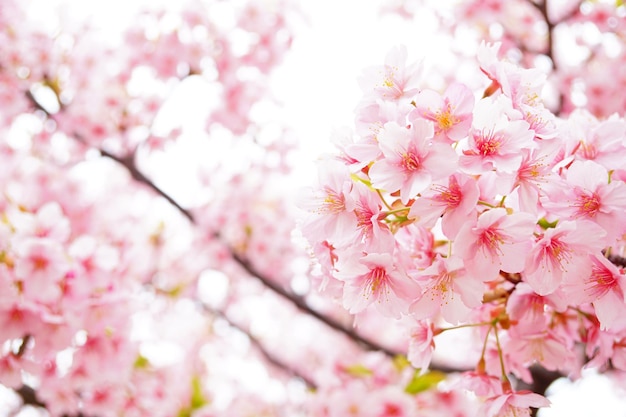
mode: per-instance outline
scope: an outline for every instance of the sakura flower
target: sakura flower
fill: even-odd
[[[530,250],[532,236],[535,226],[535,220],[532,215],[525,213],[518,213],[508,214],[505,208],[494,208],[482,213],[475,224],[468,222],[461,228],[454,242],[454,252],[463,259],[467,270],[477,278],[486,281],[496,278],[500,270],[513,273],[519,272],[523,270],[526,256]]]
[[[499,377],[488,374],[483,371],[466,371],[461,374],[461,378],[457,384],[462,388],[467,389],[479,396],[483,397],[500,395],[503,391],[501,382]]]
[[[385,223],[381,221],[380,214],[380,210],[381,206],[380,201],[366,186],[361,183],[354,184],[351,196],[355,203],[354,213],[357,219],[357,241],[365,241],[368,251],[393,251],[394,238],[391,232]]]
[[[424,120],[416,120],[414,124],[407,128],[392,122],[386,124],[378,137],[380,147],[383,153],[384,157],[373,164],[368,173],[374,187],[391,192],[399,190],[402,203],[407,204],[409,200],[428,187],[431,181],[446,177],[454,172],[457,156],[451,146],[432,141],[434,131],[431,123]]]
[[[536,393],[528,391],[519,391],[515,392],[509,392],[489,398],[484,404],[481,415],[488,417],[531,417],[529,406],[536,408],[549,406],[550,402],[544,397]]]
[[[435,241],[433,233],[430,229],[412,223],[402,228],[396,232],[394,236],[401,249],[401,253],[406,253],[407,257],[409,258],[413,268],[423,269],[431,265],[435,255]],[[412,269],[407,266],[407,270]]]
[[[626,280],[622,272],[613,264],[603,256],[590,255],[591,265],[591,272],[581,279],[573,280],[565,286],[568,298],[575,304],[592,303],[603,330],[612,328],[616,326],[620,328],[626,323],[626,306],[625,302],[626,286]]]
[[[352,236],[357,222],[356,218],[352,212],[355,204],[349,196],[352,185],[346,166],[335,160],[325,160],[320,163],[319,171],[321,188],[317,190],[310,190],[309,195],[302,198],[301,207],[309,211],[310,215],[304,222],[302,229],[303,235],[311,241],[327,240],[332,243],[343,243]]]
[[[55,202],[50,202],[41,206],[34,215],[29,213],[12,213],[16,217],[11,220],[13,225],[18,229],[18,235],[26,237],[34,236],[42,238],[47,238],[61,243],[66,242],[71,233],[69,221],[63,214],[61,206]]]
[[[407,358],[416,369],[421,369],[423,373],[428,369],[435,346],[433,338],[434,338],[434,325],[428,320],[418,320],[411,329]]]
[[[372,138],[366,138],[354,139],[352,130],[347,129],[339,129],[334,132],[331,141],[340,152],[339,157],[350,169],[351,172],[358,172],[371,161],[375,160],[380,155],[380,150],[376,141]]]
[[[498,96],[497,100],[485,99],[478,102],[474,113],[474,123],[469,135],[468,142],[459,161],[463,170],[470,174],[480,174],[485,171],[490,171],[494,169],[505,172],[513,172],[518,169],[522,161],[521,149],[528,149],[536,147],[533,141],[534,135],[533,131],[529,129],[529,124],[523,120],[516,120],[510,101],[505,96]]]
[[[576,156],[583,160],[592,160],[610,170],[619,169],[623,169],[623,162],[626,157],[626,148],[622,145],[626,132],[626,124],[623,119],[616,120],[615,118],[610,119],[599,122],[589,114],[585,114],[582,110],[572,114],[569,120],[572,124],[570,134],[574,140],[579,139],[580,131],[583,130],[585,136],[579,142],[580,145],[577,150]]]
[[[367,94],[372,94],[377,98],[381,98],[385,100],[397,100],[404,97],[411,96],[416,93],[419,80],[421,77],[421,63],[406,64],[407,56],[407,50],[405,46],[396,46],[387,53],[384,66],[380,67],[373,67],[365,70],[363,76],[359,79],[359,83],[363,91]]]
[[[559,222],[555,228],[549,228],[536,241],[527,258],[522,278],[540,295],[546,295],[551,293],[561,286],[565,277],[569,280],[581,280],[591,272],[591,262],[587,254],[600,251],[603,246],[603,238],[607,233],[592,222],[582,220],[577,222],[567,221]]]
[[[522,335],[535,334],[546,329],[554,311],[563,312],[567,307],[567,296],[563,293],[558,291],[547,296],[541,296],[534,292],[530,286],[524,282],[520,282],[515,286],[515,290],[510,296],[506,306],[506,310],[513,325],[509,329],[509,334],[513,337],[518,337]]]
[[[576,363],[576,356],[573,350],[573,346],[564,338],[560,336],[555,332],[550,330],[529,334],[519,335],[508,340],[505,347],[509,353],[508,357],[513,358],[513,361],[528,366],[536,362],[540,364],[548,370],[555,370],[559,369],[566,370]]]
[[[560,216],[565,216],[570,219],[584,219],[592,221],[601,226],[607,233],[605,244],[611,245],[626,232],[626,184],[620,181],[609,181],[609,175],[606,168],[592,161],[574,161],[567,171],[565,182],[562,187],[549,194],[549,200],[546,196],[543,204],[546,209]]]
[[[373,415],[376,417],[408,417],[415,416],[417,411],[416,403],[414,398],[396,386],[387,386],[382,389],[378,389],[370,394],[372,399]]]
[[[475,179],[460,173],[455,173],[449,177],[446,186],[441,183],[435,183],[416,200],[411,207],[408,218],[415,218],[417,223],[431,229],[442,215],[442,230],[446,237],[453,240],[463,225],[475,216],[475,208],[479,198],[479,189]]]
[[[61,295],[60,283],[68,269],[68,263],[62,248],[59,243],[46,239],[28,239],[21,242],[17,250],[19,255],[15,262],[15,277],[22,280],[25,294],[34,300],[46,302],[53,300]]]
[[[551,161],[558,145],[558,141],[542,141],[537,149],[524,149],[521,151],[522,157],[522,161],[515,175],[515,181],[514,185],[518,187],[517,192],[519,200],[519,207],[523,211],[536,215],[539,211],[540,192],[543,186],[556,179],[556,175],[551,170],[554,164]]]
[[[418,116],[433,121],[435,130],[435,135],[445,137],[450,141],[455,142],[467,136],[472,120],[472,112],[474,105],[474,96],[470,89],[463,84],[457,83],[453,83],[446,90],[442,96],[438,93],[432,90],[422,90],[414,99],[415,110],[409,115],[409,119],[413,119]]]
[[[431,318],[439,314],[449,323],[456,324],[466,319],[468,314],[471,309],[481,304],[484,286],[481,281],[468,275],[463,265],[463,261],[458,257],[446,258],[437,257],[431,266],[422,271],[417,281],[424,289],[423,295],[411,305],[410,310],[416,319]]]
[[[353,314],[359,313],[373,303],[380,313],[390,317],[399,318],[401,314],[406,313],[410,302],[419,296],[420,288],[403,270],[394,264],[391,254],[387,253],[370,253],[364,256],[346,256],[343,262],[337,264],[336,278],[344,282],[343,295],[343,306]]]

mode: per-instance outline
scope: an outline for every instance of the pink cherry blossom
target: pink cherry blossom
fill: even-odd
[[[414,218],[418,224],[431,229],[435,224],[438,218],[442,217],[442,230],[446,237],[454,239],[464,223],[473,218],[479,196],[479,188],[474,178],[460,173],[455,173],[448,178],[448,184],[436,182],[415,201],[411,207],[409,217]]]
[[[363,183],[356,183],[352,190],[351,197],[354,202],[354,213],[357,219],[357,240],[364,240],[369,251],[377,252],[392,251],[394,244],[394,239],[392,234],[387,225],[382,221],[381,210],[381,205],[379,201],[369,190]]]
[[[470,310],[481,304],[484,287],[480,279],[470,276],[465,269],[461,259],[455,257],[446,259],[439,257],[434,260],[432,265],[420,273],[417,280],[423,289],[423,295],[411,305],[410,310],[414,317],[418,319],[441,317],[448,322],[454,324],[465,321]]]
[[[380,67],[373,67],[366,70],[360,80],[362,90],[385,100],[398,100],[405,97],[410,96],[417,92],[417,83],[421,77],[421,63],[417,62],[409,65],[406,64],[407,56],[407,50],[405,46],[398,46],[390,50],[386,57],[384,66]]]
[[[557,151],[558,142],[554,141],[542,141],[537,149],[522,149],[523,158],[519,168],[516,173],[515,183],[514,184],[517,188],[520,209],[526,212],[537,215],[540,210],[540,199],[542,187],[551,182],[556,180],[556,175],[552,170],[554,164],[551,160],[555,156],[549,157]]]
[[[527,391],[518,391],[516,392],[507,392],[497,396],[489,398],[485,403],[482,412],[485,417],[521,417],[526,416],[531,417],[529,406],[536,408],[549,406],[550,402],[544,397],[538,394]]]
[[[549,211],[569,219],[584,219],[595,222],[607,232],[605,243],[609,246],[626,232],[626,226],[622,226],[626,220],[626,185],[620,181],[610,182],[608,171],[602,166],[592,161],[574,161],[568,169],[566,175],[565,184],[547,197],[544,205]]]
[[[343,306],[352,313],[358,313],[370,305],[374,305],[378,311],[387,316],[398,318],[402,314],[407,312],[409,303],[420,295],[420,286],[394,263],[390,254],[370,253],[360,258],[356,256],[348,256],[342,263],[337,265],[336,278],[344,282],[343,297]]]
[[[467,270],[478,279],[488,281],[496,278],[500,270],[512,273],[520,272],[524,269],[526,257],[530,250],[532,236],[535,226],[535,220],[533,216],[526,213],[518,213],[508,214],[505,208],[495,208],[482,212],[475,225],[470,222],[466,222],[459,232],[454,242],[454,252],[463,259]]]
[[[23,283],[24,291],[28,298],[39,301],[48,302],[55,300],[61,293],[61,289],[60,284],[66,273],[69,267],[66,256],[58,243],[45,239],[30,239],[21,243],[17,250],[20,256],[16,261],[15,270],[16,278],[20,279]]]
[[[447,176],[453,172],[456,155],[450,146],[432,141],[434,132],[432,123],[422,120],[417,120],[408,129],[395,123],[387,123],[378,135],[379,143],[384,157],[373,164],[368,173],[374,187],[390,192],[400,190],[401,201],[405,204],[419,193],[427,188],[430,182]]]
[[[623,328],[626,324],[626,307],[625,303],[626,281],[623,273],[603,256],[590,255],[591,265],[591,272],[585,276],[579,276],[575,279],[566,283],[565,288],[568,298],[575,304],[592,303],[602,329]]]
[[[357,224],[357,219],[353,212],[355,203],[349,195],[353,186],[350,180],[346,175],[348,169],[338,161],[329,160],[321,162],[320,177],[320,189],[316,190],[313,197],[303,197],[301,204],[302,208],[307,210],[311,213],[302,228],[304,234],[310,239],[316,239],[323,236],[328,238],[329,242],[345,242],[353,233],[354,228]]]
[[[421,369],[424,373],[428,368],[435,348],[434,337],[434,324],[428,320],[418,320],[410,330],[410,338],[407,358],[416,369]]]
[[[591,260],[585,257],[586,253],[598,251],[603,247],[602,243],[606,232],[594,223],[584,220],[575,222],[569,221],[559,222],[555,228],[549,228],[538,238],[526,260],[523,276],[525,281],[540,295],[550,294],[563,284],[565,278],[574,280],[582,279],[590,273],[591,267]]]
[[[409,115],[409,119],[414,119],[418,116],[434,122],[435,135],[444,137],[452,142],[456,142],[467,136],[472,120],[472,112],[474,105],[474,96],[470,89],[465,85],[458,83],[451,83],[441,97],[436,91],[426,89],[419,92],[414,100],[415,110]]]
[[[534,135],[527,122],[522,120],[511,119],[510,115],[513,110],[509,101],[503,96],[498,96],[497,100],[483,99],[477,103],[472,128],[470,132],[467,147],[463,149],[459,162],[461,166],[467,173],[476,174],[495,169],[504,172],[514,172],[520,167],[522,160],[521,150],[535,148],[533,141]]]

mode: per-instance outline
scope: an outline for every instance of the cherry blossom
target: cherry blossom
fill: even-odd
[[[337,266],[336,278],[344,282],[343,297],[343,305],[353,313],[357,313],[373,303],[381,313],[393,317],[400,317],[401,313],[406,313],[409,303],[419,294],[420,288],[399,266],[395,265],[390,255],[385,253],[370,253],[360,258],[350,256]]]
[[[490,417],[503,417],[526,416],[531,416],[529,407],[545,407],[549,405],[549,401],[545,398],[535,393],[519,391],[521,392],[511,392],[490,398],[486,403],[483,411],[485,416]]]
[[[483,286],[480,280],[468,274],[460,258],[453,258],[445,259],[437,258],[430,267],[425,269],[418,278],[418,282],[424,289],[424,294],[410,306],[411,312],[418,318],[428,318],[435,317],[439,314],[447,321],[454,324],[464,321],[471,308],[477,307],[481,302]]]
[[[470,273],[484,281],[488,281],[497,277],[500,270],[511,273],[523,271],[526,257],[530,251],[531,245],[530,239],[535,227],[535,221],[533,217],[525,213],[514,213],[509,215],[504,208],[495,208],[482,212],[475,225],[471,222],[465,222],[458,234],[455,241],[455,252],[463,258],[465,266]]]
[[[432,124],[422,120],[417,120],[408,129],[391,122],[386,124],[378,136],[379,142],[384,158],[376,162],[369,171],[373,186],[390,192],[400,190],[401,201],[405,204],[419,193],[427,188],[428,184],[434,179],[439,179],[451,174],[456,155],[449,146],[432,141],[434,132]]]
[[[613,373],[617,385],[626,367],[624,184],[624,50],[624,6],[601,1],[471,1],[453,6],[429,1],[441,37],[465,38],[461,47],[440,48],[451,59],[429,64],[429,56],[410,57],[407,46],[394,47],[379,64],[366,69],[359,80],[363,96],[355,107],[354,125],[333,134],[337,153],[320,157],[318,185],[302,190],[300,222],[293,197],[303,181],[293,175],[298,139],[280,116],[282,104],[271,93],[286,77],[276,70],[302,26],[293,2],[193,0],[171,9],[148,4],[115,36],[103,35],[96,22],[73,22],[70,13],[35,20],[30,1],[0,4],[1,84],[0,201],[0,384],[11,400],[7,414],[118,416],[360,415],[365,416],[518,416],[547,405],[545,385],[558,376],[578,379],[586,368]],[[397,1],[387,6],[409,18],[416,9]]]
[[[475,180],[471,176],[455,173],[448,178],[448,186],[436,182],[417,199],[412,205],[408,217],[415,218],[416,222],[426,227],[433,227],[439,217],[442,217],[442,231],[450,239],[454,239],[463,225],[476,211],[479,195],[479,189]]]
[[[426,119],[434,122],[436,135],[442,135],[452,141],[458,141],[467,135],[467,131],[472,121],[472,112],[474,104],[474,98],[471,90],[462,84],[451,84],[441,97],[437,92],[430,90],[422,90],[416,96],[414,100],[414,104],[416,108],[413,112]]]
[[[602,240],[606,233],[596,225],[588,221],[580,221],[575,223],[570,221],[559,222],[556,227],[546,230],[543,234],[534,244],[527,258],[524,273],[524,278],[539,295],[548,295],[562,285],[565,279],[574,279],[584,276],[590,272],[591,261],[582,254],[589,252],[598,251],[602,248]]]

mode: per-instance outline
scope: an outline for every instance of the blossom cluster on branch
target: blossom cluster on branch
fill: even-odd
[[[445,31],[461,31],[465,23],[484,28],[484,21],[522,8],[531,16],[500,32],[495,22],[486,24],[500,45],[484,45],[463,65],[478,76],[469,83],[449,70],[438,73],[439,86],[419,64],[407,65],[407,51],[396,47],[383,65],[366,70],[360,82],[365,95],[358,107],[355,130],[338,133],[339,154],[320,162],[320,185],[303,204],[310,212],[298,231],[292,197],[292,158],[297,138],[272,113],[279,105],[270,92],[272,74],[290,48],[300,14],[292,1],[193,0],[169,9],[151,5],[116,35],[61,14],[34,20],[30,14],[37,0],[0,2],[0,315],[0,413],[87,417],[142,416],[186,417],[249,416],[501,416],[529,414],[529,407],[546,407],[545,388],[558,376],[578,377],[585,367],[620,373],[626,370],[626,327],[624,297],[624,249],[626,121],[615,113],[623,104],[603,82],[600,94],[578,102],[573,91],[592,91],[582,84],[608,73],[622,84],[618,69],[625,50],[614,41],[623,37],[622,21],[602,20],[623,17],[623,3],[569,2],[553,12],[546,1],[470,2],[473,6],[455,8],[458,18],[440,23]],[[590,46],[589,68],[567,78],[554,41],[557,28],[592,24],[604,37]],[[556,105],[542,102],[544,81],[562,96]],[[552,61],[551,70],[523,69],[515,64],[540,65],[539,55]],[[300,235],[305,234],[317,259],[315,275]],[[451,357],[443,351],[453,343],[463,344]]]
[[[485,91],[475,93],[462,83],[452,83],[442,92],[420,88],[421,68],[419,64],[406,65],[406,48],[399,47],[389,52],[384,65],[367,70],[362,77],[364,96],[357,109],[355,131],[343,132],[336,138],[339,153],[321,161],[319,185],[302,204],[311,211],[302,227],[320,264],[323,289],[355,316],[372,309],[391,322],[401,320],[409,335],[408,359],[415,368],[427,371],[440,334],[468,327],[475,329],[465,349],[474,353],[475,369],[464,373],[461,383],[485,399],[484,414],[490,416],[548,405],[539,395],[516,391],[511,377],[531,384],[530,365],[537,364],[576,378],[584,367],[626,369],[626,277],[623,270],[606,259],[607,254],[624,257],[626,228],[626,171],[623,165],[626,148],[626,121],[617,114],[601,120],[580,109],[562,119],[549,111],[540,99],[544,78],[538,70],[524,69],[498,58],[499,45],[483,45],[478,52],[478,64],[484,75]]]
[[[475,47],[483,40],[501,43],[501,52],[511,61],[525,67],[541,69],[548,77],[544,95],[548,106],[553,112],[565,115],[577,108],[583,108],[597,117],[607,117],[616,112],[623,112],[626,105],[622,92],[626,86],[626,77],[621,69],[626,61],[626,7],[621,0],[513,0],[509,1],[489,0],[454,1],[443,3],[431,0],[397,0],[385,4],[385,12],[411,21],[425,9],[431,10],[439,28],[438,36],[446,37],[452,45],[446,65],[442,65],[443,75],[449,82],[456,77],[467,83],[473,83],[472,63],[475,53]]]

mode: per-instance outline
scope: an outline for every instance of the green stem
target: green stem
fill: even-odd
[[[389,211],[381,213],[382,214],[386,217],[390,215],[394,215],[397,213],[398,213],[409,210],[411,209],[408,207],[402,207],[404,208],[394,209],[393,209]],[[407,216],[403,216],[401,217],[405,217]]]
[[[494,322],[493,327],[495,335],[496,342],[501,369],[502,375],[501,377],[504,382],[509,383],[510,383],[508,377],[506,373],[501,344],[500,344],[497,326]]]
[[[376,189],[376,191],[384,205],[386,206],[388,210],[393,211],[394,209],[387,203],[382,194],[380,190],[378,189]]]
[[[489,322],[483,322],[466,324],[455,326],[445,328],[441,328],[439,329],[439,333],[443,333],[445,331],[454,330],[464,328],[478,327],[485,326],[490,325],[488,326],[492,326],[495,324],[491,321]]]

